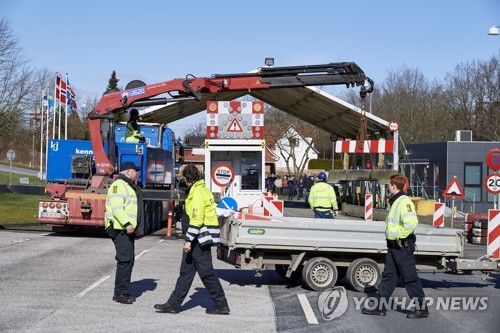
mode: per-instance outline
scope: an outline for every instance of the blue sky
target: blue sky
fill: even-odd
[[[102,95],[112,71],[116,70],[121,86],[136,78],[149,84],[189,75],[208,76],[212,74],[244,72],[263,66],[264,57],[274,57],[276,66],[301,65],[349,61],[356,62],[375,83],[384,81],[387,71],[404,66],[421,70],[429,80],[442,79],[458,64],[474,60],[487,60],[500,52],[500,36],[488,36],[487,31],[493,25],[500,25],[500,0],[424,0],[418,1],[374,0],[339,1],[335,0],[283,1],[192,0],[188,1],[151,0],[134,1],[94,0],[74,1],[0,0],[0,16],[7,18],[34,67],[67,73],[79,99],[86,95]],[[197,115],[170,125],[180,135],[193,124],[204,120],[203,116]]]

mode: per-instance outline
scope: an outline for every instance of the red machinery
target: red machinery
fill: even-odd
[[[88,116],[88,121],[94,157],[95,172],[85,184],[72,184],[71,181],[47,184],[46,191],[52,194],[54,200],[40,202],[39,222],[48,224],[80,226],[85,225],[104,226],[104,207],[106,192],[116,170],[116,157],[113,125],[116,112],[125,112],[127,108],[166,104],[172,102],[182,103],[187,100],[194,100],[200,101],[203,95],[216,93],[220,96],[227,92],[277,89],[282,88],[311,86],[334,85],[361,86],[361,91],[365,91],[365,81],[372,82],[356,64],[350,62],[316,65],[262,68],[255,73],[220,74],[210,77],[178,79],[147,85],[140,81],[131,81],[124,91],[111,90],[105,93],[95,108]],[[151,231],[156,230],[167,215],[165,209],[169,201],[176,197],[175,193],[166,194],[155,189],[145,189],[146,209],[146,220],[150,219]],[[108,138],[108,152],[105,151],[101,134],[101,119],[106,119],[111,123]],[[43,214],[43,209],[52,205],[52,214]],[[163,94],[168,94],[169,98],[154,98]],[[64,214],[55,214],[56,209],[63,210]]]

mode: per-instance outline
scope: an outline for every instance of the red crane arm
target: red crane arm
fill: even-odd
[[[114,113],[129,107],[160,104],[178,101],[187,98],[199,100],[202,93],[217,93],[231,91],[249,91],[257,89],[268,89],[288,87],[331,85],[344,84],[348,86],[359,86],[364,84],[367,78],[362,70],[354,63],[343,62],[319,65],[261,68],[255,73],[217,74],[209,78],[195,78],[177,79],[128,89],[103,95],[93,111],[88,114],[88,121],[96,165],[97,176],[110,176],[114,171],[114,166],[110,161],[104,150],[100,129],[101,119],[114,120]],[[168,93],[172,99],[153,99],[153,97]]]

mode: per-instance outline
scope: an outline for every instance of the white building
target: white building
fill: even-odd
[[[276,168],[276,173],[283,173],[287,174],[289,173],[297,175],[301,173],[308,173],[308,163],[310,160],[318,158],[318,152],[314,147],[314,143],[311,137],[306,137],[299,132],[295,126],[289,126],[282,136],[277,137],[275,145],[271,150],[275,155],[279,157],[275,164]]]

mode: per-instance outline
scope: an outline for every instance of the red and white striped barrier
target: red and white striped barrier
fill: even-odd
[[[500,259],[500,210],[490,209],[488,211],[488,226],[487,249],[487,253],[490,258]]]
[[[365,220],[368,221],[373,221],[373,195],[371,194],[365,194]]]
[[[394,140],[364,140],[363,150],[358,146],[356,140],[345,140],[343,141],[336,141],[335,146],[335,152],[340,153],[393,153],[394,147]]]
[[[263,200],[264,216],[276,216],[283,217],[284,207],[284,201],[280,200],[278,200],[278,196],[274,194],[273,196],[271,192],[263,192]]]
[[[434,203],[433,225],[433,226],[438,227],[444,227],[445,203]]]

